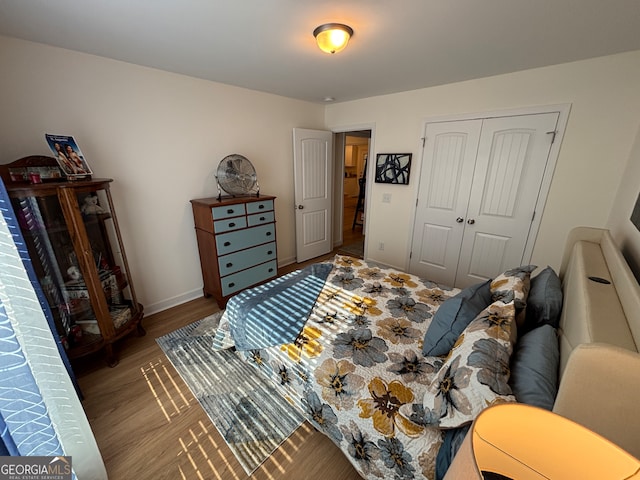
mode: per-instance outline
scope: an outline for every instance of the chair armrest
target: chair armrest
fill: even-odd
[[[640,415],[637,414],[640,403],[640,354],[615,346],[599,343],[581,344],[572,351],[563,374],[553,411],[586,427],[613,442],[637,458],[640,458]]]

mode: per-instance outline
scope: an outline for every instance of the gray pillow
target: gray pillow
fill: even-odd
[[[563,297],[561,282],[558,276],[550,266],[547,267],[531,279],[529,295],[527,301],[525,321],[521,333],[524,333],[547,323],[557,329],[562,309]]]
[[[540,407],[548,410],[552,410],[558,390],[559,347],[556,329],[547,324],[534,329],[520,337],[515,347],[511,362],[511,375],[509,383],[518,402]]]
[[[439,306],[425,335],[423,343],[423,355],[428,356],[440,356],[447,355],[460,335],[468,325],[483,310],[492,303],[490,288],[491,280],[468,287],[455,296],[448,299]]]

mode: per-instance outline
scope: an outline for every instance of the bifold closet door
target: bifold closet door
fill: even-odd
[[[480,120],[468,120],[427,124],[416,215],[414,223],[410,272],[445,285],[454,286],[472,182],[482,123]]]
[[[559,114],[551,113],[493,118],[460,122],[449,122],[427,125],[425,147],[413,241],[410,270],[437,282],[462,288],[495,276],[505,270],[522,264],[524,252],[531,230],[531,226]],[[444,198],[455,199],[457,210],[450,209]],[[456,138],[457,150],[449,147]],[[473,134],[478,128],[480,135]]]

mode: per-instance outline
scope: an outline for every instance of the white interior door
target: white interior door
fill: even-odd
[[[473,183],[470,198],[455,285],[462,288],[496,276],[505,270],[522,264],[525,246],[529,235],[539,193],[558,119],[558,113],[543,114],[487,119],[483,121]]]
[[[410,271],[424,278],[430,279],[446,285],[454,285],[472,182],[482,122],[477,120],[460,121],[426,124],[424,148],[417,209],[414,225]]]
[[[531,232],[531,227],[559,114],[549,113],[427,124],[425,131],[425,145],[410,264],[410,271],[437,282],[462,288],[496,276],[506,269],[522,265],[525,248]]]
[[[293,132],[294,154],[295,211],[296,231],[296,255],[297,263],[328,253],[332,250],[332,212],[333,160],[332,133],[327,131],[294,128]]]

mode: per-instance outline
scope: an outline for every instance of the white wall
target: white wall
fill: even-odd
[[[640,51],[340,104],[326,107],[0,36],[0,163],[7,163],[30,154],[49,154],[43,133],[74,134],[97,177],[115,178],[112,189],[137,294],[149,313],[201,295],[202,282],[189,199],[216,195],[214,173],[220,159],[231,153],[244,153],[255,165],[263,193],[276,195],[278,248],[281,263],[293,261],[295,254],[293,203],[292,127],[343,130],[373,128],[375,152],[413,152],[414,164],[409,187],[371,183],[367,223],[370,257],[385,264],[406,267],[420,161],[422,128],[427,118],[553,104],[573,104],[532,261],[559,267],[564,240],[569,229],[576,225],[613,226],[617,233],[624,229],[627,240],[640,245],[640,236],[623,223],[629,218],[618,206],[630,209],[637,193],[640,117]],[[392,194],[391,204],[381,203],[383,192]],[[378,242],[385,242],[385,251],[377,251]]]
[[[326,121],[329,128],[338,129],[365,123],[375,124],[374,151],[371,158],[377,153],[412,152],[414,160],[409,186],[374,184],[368,199],[367,222],[368,258],[404,269],[407,265],[422,149],[421,136],[426,119],[444,116],[569,103],[571,107],[566,133],[560,152],[531,263],[559,268],[566,235],[573,226],[584,225],[603,227],[607,223],[640,123],[640,51],[628,53],[424,89],[326,106]],[[391,204],[381,202],[384,192],[392,195]],[[379,241],[385,244],[384,251],[378,250]]]
[[[640,231],[630,222],[630,217],[640,192],[640,131],[639,129],[627,166],[623,172],[622,178],[613,207],[606,226],[610,229],[613,237],[621,249],[635,274],[636,278],[640,279]]]
[[[256,168],[262,193],[276,195],[276,213],[279,261],[291,261],[295,255],[293,203],[292,127],[324,128],[324,106],[205,81],[107,59],[0,36],[0,165],[28,155],[50,153],[44,139],[44,133],[74,135],[96,177],[113,177],[112,192],[137,295],[149,313],[202,295],[202,279],[189,200],[217,195],[214,174],[219,161],[228,154],[239,153],[248,157]]]

